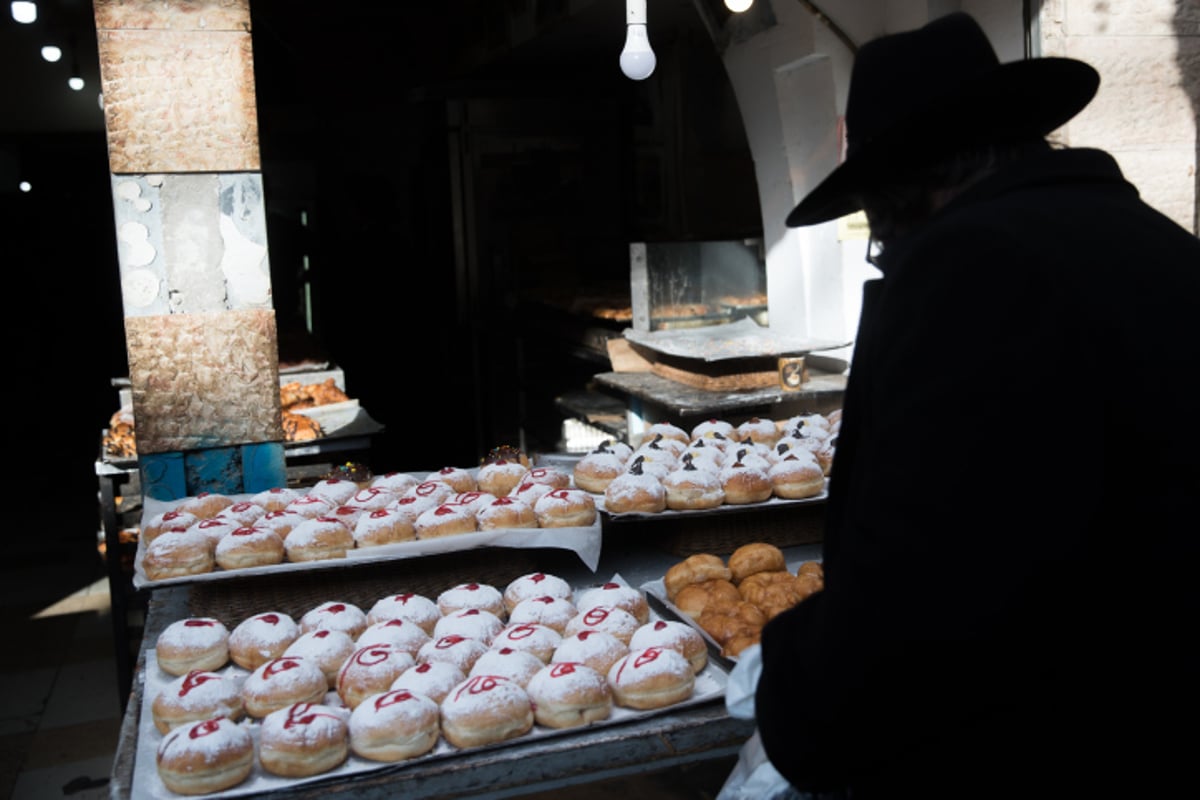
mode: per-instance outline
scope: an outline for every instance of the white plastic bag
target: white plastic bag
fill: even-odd
[[[801,797],[769,762],[757,730],[740,750],[738,761],[719,792],[716,800],[778,800]],[[738,662],[730,673],[725,692],[726,708],[730,715],[739,719],[753,719],[755,715],[755,693],[762,667],[760,645],[753,645],[739,653]]]

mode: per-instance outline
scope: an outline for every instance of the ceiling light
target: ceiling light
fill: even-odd
[[[753,0],[724,0],[725,5],[731,12],[740,13],[749,9],[753,4]]]
[[[26,180],[19,181],[18,187],[21,192],[26,193],[31,192],[32,186],[30,182]]]
[[[646,0],[626,0],[627,35],[619,61],[622,72],[632,80],[642,80],[649,77],[654,71],[656,64],[656,57],[649,43],[646,25]]]
[[[35,22],[37,18],[37,3],[26,0],[27,1],[15,1],[11,3],[11,12],[13,19],[19,23],[27,24]]]
[[[68,86],[75,91],[80,91],[84,88],[85,82],[81,77],[73,76],[68,79]]]
[[[53,63],[59,61],[62,56],[62,49],[54,45],[46,45],[41,48],[41,55],[45,61]]]

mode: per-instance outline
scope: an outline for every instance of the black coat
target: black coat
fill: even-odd
[[[1199,778],[1196,638],[1200,626],[1200,240],[1142,202],[1109,156],[1094,150],[1053,151],[984,180],[947,205],[918,232],[886,250],[882,278],[867,283],[830,484],[824,551],[826,589],[768,623],[762,637],[764,667],[756,697],[758,725],[771,763],[799,789],[851,790],[854,797],[1035,797],[1115,796],[1117,788],[1160,787],[1184,775],[1193,787]]]

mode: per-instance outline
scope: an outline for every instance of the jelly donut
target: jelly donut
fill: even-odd
[[[561,597],[545,596],[528,598],[518,603],[509,614],[509,624],[519,624],[532,623],[544,625],[562,634],[568,622],[578,614],[578,610],[571,600]]]
[[[300,702],[319,703],[330,689],[329,682],[320,668],[310,660],[298,657],[283,656],[264,663],[248,675],[243,682],[241,692],[247,714],[258,720],[274,711]]]
[[[421,513],[414,522],[414,531],[418,541],[475,532],[476,528],[475,516],[468,507],[450,503],[443,503]]]
[[[441,617],[435,625],[433,637],[439,638],[453,634],[476,639],[489,646],[504,627],[504,622],[490,611],[476,608],[464,608]]]
[[[455,634],[451,634],[446,636],[432,639],[420,648],[417,655],[417,661],[421,663],[444,662],[452,664],[465,674],[469,674],[476,661],[487,650],[487,646],[479,640]]]
[[[263,490],[250,496],[249,501],[261,507],[267,512],[283,510],[288,504],[301,495],[297,490],[283,486],[278,486]]]
[[[596,521],[597,512],[595,502],[590,494],[580,489],[556,488],[539,499],[534,506],[534,512],[540,528],[583,527],[592,525]]]
[[[417,664],[404,672],[392,683],[391,690],[405,690],[428,697],[439,704],[453,688],[466,679],[466,674],[456,665],[448,661],[431,661]]]
[[[509,647],[491,649],[481,655],[470,670],[470,675],[495,675],[507,678],[524,687],[532,676],[547,664],[544,660],[530,652]]]
[[[355,642],[356,649],[375,644],[386,644],[409,653],[415,657],[421,647],[430,640],[431,636],[414,621],[397,618],[385,620],[369,625]]]
[[[547,596],[571,600],[573,594],[572,587],[567,581],[558,576],[541,572],[533,572],[522,575],[508,583],[503,593],[503,598],[506,609],[511,612],[521,601],[531,598]]]
[[[326,601],[308,610],[300,619],[300,626],[302,633],[322,629],[338,630],[346,633],[352,640],[357,638],[368,625],[368,617],[359,607],[351,603],[339,601]]]
[[[492,649],[508,648],[530,652],[544,663],[548,663],[562,639],[562,635],[552,628],[536,623],[510,624],[496,635],[491,644]]]
[[[651,647],[665,647],[679,651],[689,662],[694,673],[699,673],[704,669],[708,661],[707,644],[699,632],[686,623],[674,620],[657,620],[645,624],[636,631],[630,641],[630,651],[641,650]]]
[[[612,635],[603,631],[587,629],[570,636],[564,637],[551,658],[551,663],[568,662],[583,663],[605,676],[610,667],[629,652],[628,646],[623,642]]]
[[[414,486],[421,482],[419,478],[409,473],[394,471],[374,476],[369,487],[383,489],[396,495],[401,496]]]
[[[347,503],[357,492],[359,488],[355,481],[341,478],[332,477],[320,480],[309,489],[309,493],[327,499],[333,507]]]
[[[457,585],[440,593],[437,598],[437,607],[443,616],[465,608],[477,608],[489,611],[502,619],[506,618],[506,609],[501,592],[492,585],[470,582]]]
[[[611,714],[613,705],[612,693],[605,676],[582,663],[568,662],[558,662],[546,665],[531,678],[525,688],[534,705],[536,723],[550,728],[561,729],[578,727],[608,718]]]
[[[437,743],[440,735],[439,700],[401,688],[374,695],[354,708],[349,718],[349,738],[351,751],[359,757],[376,762],[397,762],[423,755],[431,751]]]
[[[532,703],[526,691],[513,681],[497,676],[478,675],[468,678],[448,694],[440,705],[443,736],[453,745],[460,749],[505,741],[528,733],[533,728],[534,718]]]
[[[240,692],[241,680],[228,673],[220,673],[203,670],[194,670],[175,679],[154,696],[151,707],[152,718],[156,728],[163,734],[180,725],[196,722],[219,716],[223,716],[235,721],[239,720],[246,714]]]
[[[695,676],[691,665],[686,657],[672,648],[650,647],[645,649],[633,650],[610,668],[607,678],[617,705],[638,710],[656,709],[681,702],[691,696],[694,688]]]
[[[522,499],[510,496],[503,496],[495,499],[477,509],[476,514],[476,522],[479,530],[492,530],[522,528],[534,528],[538,527],[537,519],[532,507]]]
[[[166,734],[156,750],[155,761],[156,770],[166,788],[179,794],[196,795],[213,793],[234,787],[246,780],[253,770],[255,759],[254,741],[248,729],[223,715],[206,720],[180,726]]]
[[[328,772],[343,763],[349,755],[349,714],[342,709],[317,703],[303,702],[273,711],[262,720],[259,732],[259,760],[264,770],[271,774],[286,777],[307,777]]]
[[[175,508],[193,514],[199,519],[205,519],[213,517],[227,508],[234,504],[234,500],[226,495],[218,492],[203,491],[183,500]]]
[[[283,612],[269,611],[252,616],[239,623],[229,635],[228,645],[231,660],[241,668],[252,671],[267,661],[282,655],[290,644],[300,636],[300,630],[293,618]]]
[[[398,510],[393,505],[385,508],[374,510],[360,516],[353,530],[353,536],[356,547],[371,547],[415,540],[416,535],[412,519]]]
[[[641,625],[649,620],[649,606],[645,596],[640,590],[626,584],[611,581],[585,590],[581,593],[577,605],[581,612],[599,606],[609,606],[622,609],[633,615]]]
[[[429,481],[441,481],[450,486],[455,494],[478,490],[477,480],[474,475],[466,469],[461,467],[447,466],[431,473],[424,480]]]
[[[284,656],[303,658],[317,665],[326,679],[329,689],[336,688],[337,675],[344,662],[355,652],[355,644],[353,639],[343,631],[327,629],[317,629],[303,633],[285,649]]]
[[[324,515],[305,520],[290,531],[284,538],[284,545],[288,562],[305,562],[344,558],[347,551],[354,548],[355,542],[351,528],[340,520],[330,516]]]
[[[214,547],[214,558],[216,565],[226,570],[231,570],[279,564],[283,562],[285,555],[283,540],[273,531],[267,528],[254,525],[239,527],[225,535]]]
[[[428,634],[432,635],[433,630],[442,613],[436,603],[423,595],[412,593],[400,593],[383,597],[373,604],[367,614],[367,622],[371,624],[393,619],[401,619],[413,622]]]
[[[182,676],[194,670],[212,671],[222,668],[229,660],[229,631],[223,623],[213,617],[192,617],[170,623],[159,635],[155,645],[155,656],[160,669],[171,675]]]
[[[599,630],[609,633],[627,645],[635,631],[641,624],[635,616],[624,609],[613,606],[594,606],[582,611],[565,626],[564,634],[570,636],[585,630]]]
[[[498,497],[508,495],[521,481],[529,469],[518,460],[499,459],[481,465],[477,473],[477,488]]]
[[[142,570],[149,580],[156,581],[209,573],[215,566],[214,549],[205,535],[193,528],[182,530],[168,530],[158,536],[146,546],[141,563]]]
[[[385,643],[377,643],[358,649],[343,663],[336,677],[336,692],[347,708],[354,709],[368,696],[388,691],[395,680],[404,672],[416,664],[412,653]]]

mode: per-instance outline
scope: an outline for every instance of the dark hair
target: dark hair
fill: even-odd
[[[868,220],[872,238],[882,246],[909,232],[927,218],[934,210],[934,196],[940,191],[961,188],[992,172],[1000,166],[1049,149],[1051,145],[1041,137],[1011,141],[969,145],[931,159],[915,159],[892,170],[870,189],[860,193],[859,198]]]

